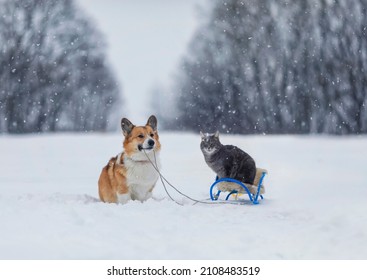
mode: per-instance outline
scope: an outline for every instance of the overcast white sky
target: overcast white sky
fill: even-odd
[[[126,109],[120,115],[131,119],[132,123],[141,124],[146,121],[150,114],[151,90],[158,85],[168,86],[172,82],[173,76],[178,66],[180,58],[185,52],[189,41],[198,23],[198,5],[203,5],[204,0],[76,0],[85,12],[96,21],[98,29],[104,33],[108,44],[108,56],[123,91],[125,99]]]

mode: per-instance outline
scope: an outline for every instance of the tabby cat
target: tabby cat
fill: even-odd
[[[241,182],[253,185],[256,173],[256,165],[254,159],[247,153],[235,146],[231,145],[224,145],[219,142],[219,132],[212,134],[200,132],[201,138],[201,143],[200,147],[204,156],[206,162],[211,169],[216,173],[219,178],[232,178],[241,181]]]

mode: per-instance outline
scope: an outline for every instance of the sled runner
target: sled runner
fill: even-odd
[[[235,179],[229,178],[220,178],[216,177],[216,181],[211,185],[210,190],[210,196],[211,200],[218,200],[221,192],[229,192],[225,199],[228,200],[231,195],[235,194],[237,200],[238,195],[247,194],[250,200],[254,204],[259,204],[259,196],[262,200],[264,192],[265,194],[265,189],[263,183],[264,178],[267,173],[266,169],[257,168],[255,179],[254,181],[254,185],[246,184],[242,182]],[[214,195],[215,186],[217,191]]]

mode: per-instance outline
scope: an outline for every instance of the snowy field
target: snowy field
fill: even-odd
[[[119,133],[79,135],[67,134],[35,136],[0,136],[0,168],[0,259],[367,259],[367,158],[367,137],[285,136],[222,136],[222,143],[237,145],[252,155],[259,166],[268,169],[270,175],[265,179],[266,191],[265,198],[260,205],[212,205],[196,204],[172,192],[175,198],[183,202],[184,206],[178,205],[168,199],[161,184],[157,184],[154,194],[155,198],[144,203],[131,202],[126,205],[105,204],[98,201],[97,182],[100,171],[109,158],[120,151],[122,137]],[[210,185],[215,175],[205,164],[199,147],[200,137],[193,134],[161,133],[163,175],[183,192],[198,199],[207,199]]]

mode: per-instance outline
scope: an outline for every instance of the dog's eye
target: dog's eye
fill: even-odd
[[[141,134],[137,136],[140,138],[144,138],[144,136],[145,135]]]
[[[149,135],[152,137],[154,137],[154,134],[152,133]]]

